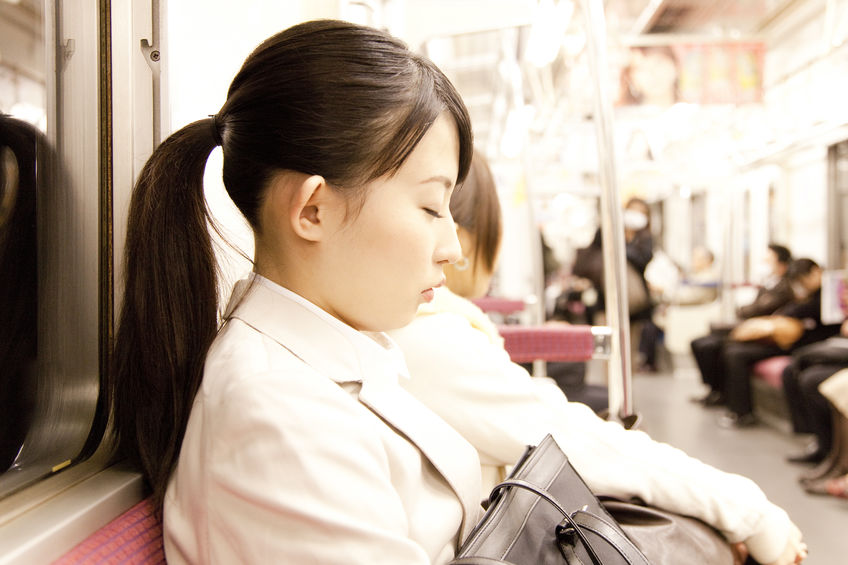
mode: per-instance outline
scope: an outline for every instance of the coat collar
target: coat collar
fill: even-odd
[[[356,383],[360,385],[358,396],[360,402],[403,435],[419,449],[443,477],[462,502],[463,518],[460,540],[464,539],[476,523],[480,510],[480,467],[476,450],[452,428],[397,384],[398,377],[408,378],[408,370],[399,347],[384,333],[359,332],[292,292],[258,275],[237,283],[225,313],[225,319],[237,318],[270,338],[325,376],[338,383]]]
[[[237,282],[225,313],[225,319],[237,318],[270,338],[325,376],[338,383],[362,382],[363,375],[376,379],[396,381],[399,375],[408,377],[408,373],[401,351],[385,334],[372,332],[358,332],[297,294],[255,273],[250,278]]]

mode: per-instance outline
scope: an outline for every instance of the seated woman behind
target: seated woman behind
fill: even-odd
[[[467,269],[447,268],[447,288],[437,288],[433,302],[423,305],[411,325],[389,333],[404,352],[412,378],[400,380],[403,386],[461,433],[478,450],[484,473],[484,494],[502,478],[504,467],[515,462],[528,444],[536,444],[548,433],[552,433],[593,492],[623,498],[638,497],[652,505],[678,513],[694,516],[715,527],[733,544],[738,556],[747,552],[761,563],[781,565],[800,562],[807,554],[800,533],[783,510],[770,502],[752,480],[713,468],[668,445],[654,441],[644,432],[626,430],[617,423],[603,421],[584,404],[570,403],[551,379],[531,377],[522,367],[511,362],[495,327],[469,299],[485,294],[495,266],[501,238],[501,217],[493,177],[481,154],[475,153],[469,177],[453,196],[450,205],[464,253]]]

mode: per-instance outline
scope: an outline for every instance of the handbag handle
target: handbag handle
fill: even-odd
[[[608,522],[596,515],[584,510],[578,510],[572,515],[573,521],[581,527],[593,532],[615,548],[622,557],[629,563],[633,565],[649,565],[648,561],[634,543]]]
[[[629,565],[650,565],[638,549],[630,540],[611,525],[600,518],[584,510],[579,510],[571,514],[545,489],[521,479],[507,479],[494,487],[489,497],[490,505],[502,490],[511,486],[528,490],[547,501],[561,513],[572,530],[583,543],[593,563],[603,565],[585,534],[584,528],[596,534],[615,549],[626,560]],[[558,539],[568,528],[561,525],[557,527]]]

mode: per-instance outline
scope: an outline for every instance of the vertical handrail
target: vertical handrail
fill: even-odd
[[[601,190],[601,226],[605,279],[605,293],[607,324],[613,329],[611,354],[609,364],[609,414],[623,419],[632,414],[632,401],[629,309],[625,275],[626,263],[623,221],[617,181],[613,135],[612,105],[608,89],[608,69],[606,51],[606,27],[602,0],[581,0],[585,21],[589,62],[595,87],[594,106],[594,118],[599,158],[599,171]]]

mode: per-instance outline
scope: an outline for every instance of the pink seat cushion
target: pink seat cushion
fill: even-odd
[[[568,326],[564,325],[525,326],[513,325],[501,325],[498,329],[504,340],[504,346],[513,362],[520,363],[537,360],[554,361],[585,361],[591,359],[594,351],[594,339],[591,326],[583,325]]]
[[[154,511],[152,501],[148,498],[137,504],[80,543],[54,563],[54,565],[110,564],[157,565],[166,564],[162,537],[162,526]]]
[[[791,361],[791,356],[786,355],[772,357],[762,360],[754,364],[753,369],[754,376],[762,380],[774,388],[782,389],[782,374],[784,369],[788,366]]]
[[[526,305],[524,301],[490,296],[486,296],[472,300],[483,312],[493,312],[506,315],[521,311],[525,309]]]

